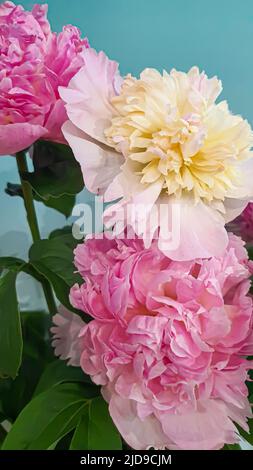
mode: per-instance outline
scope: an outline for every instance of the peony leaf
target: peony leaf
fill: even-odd
[[[120,436],[112,421],[108,411],[108,406],[102,397],[96,397],[89,401],[86,407],[84,408],[71,442],[70,449],[73,450],[122,450],[122,444]]]
[[[27,172],[22,175],[25,180],[29,182],[33,189],[42,199],[46,200],[52,197],[57,198],[64,195],[77,195],[84,187],[83,179],[80,167],[74,156],[70,147],[65,145],[42,141],[38,141],[34,146],[33,155],[34,173]]]
[[[19,258],[13,257],[0,257],[0,273],[2,269],[7,269],[16,272],[16,274],[20,273],[22,271],[36,279],[37,281],[41,282],[41,281],[43,277],[33,266],[23,260]]]
[[[33,190],[33,196],[35,200],[42,203],[46,206],[54,209],[61,213],[67,217],[70,216],[76,200],[75,195],[71,195],[65,194],[58,197],[49,197],[45,200],[34,191]],[[23,197],[21,185],[9,183],[8,182],[5,191],[9,196],[16,196]]]
[[[52,285],[56,295],[60,302],[66,307],[74,311],[74,310],[69,301],[69,290],[76,282],[80,281],[79,275],[74,273],[73,257],[73,253],[70,247],[57,238],[52,238],[54,239],[36,241],[32,246],[29,253],[30,263],[34,268],[37,271],[42,275],[47,278]]]
[[[56,229],[50,233],[49,238],[50,239],[54,239],[56,238],[63,243],[70,247],[72,251],[74,250],[78,243],[79,243],[83,242],[75,239],[72,233],[72,226],[66,226],[60,229]]]
[[[0,280],[0,377],[8,376],[15,378],[21,364],[23,344],[22,337],[20,315],[18,305],[16,290],[16,282],[17,272],[14,270],[9,270],[6,272],[4,271]]]
[[[58,384],[66,382],[80,382],[87,383],[92,385],[91,379],[78,367],[68,366],[65,361],[60,360],[56,360],[49,364],[42,375],[35,391],[35,395],[41,393]],[[99,394],[99,390],[98,388],[97,394]],[[95,384],[92,386],[96,388]]]
[[[0,393],[2,404],[2,408],[5,414],[11,421],[15,421],[18,415],[24,407],[31,399],[38,382],[43,371],[48,362],[54,359],[51,343],[49,339],[49,327],[51,319],[49,315],[42,311],[29,311],[25,312],[20,312],[20,316],[21,320],[23,337],[23,346],[22,363],[17,376],[14,380],[10,379],[0,379]]]
[[[87,406],[87,402],[94,397],[94,388],[88,384],[68,383],[63,383],[49,389],[35,397],[22,411],[13,425],[2,446],[2,450],[38,450],[47,449],[77,426],[83,409]]]

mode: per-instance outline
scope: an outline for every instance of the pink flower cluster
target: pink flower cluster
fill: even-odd
[[[21,6],[8,1],[0,5],[0,155],[13,154],[30,146],[39,138],[56,141],[64,141],[61,128],[66,119],[65,107],[59,95],[58,90],[59,85],[67,86],[70,80],[84,63],[81,52],[88,47],[87,39],[82,40],[78,28],[71,26],[65,26],[60,34],[52,33],[47,17],[47,5],[35,5],[30,13]]]
[[[86,325],[80,323],[80,318],[66,311],[55,316],[54,339],[57,354],[76,365],[80,364],[85,373],[90,374],[95,383],[101,385],[103,395],[108,402],[111,416],[126,442],[134,449],[145,449],[150,447],[176,449],[221,449],[224,444],[238,442],[238,434],[235,422],[247,431],[247,417],[252,416],[247,396],[247,372],[251,364],[245,357],[253,353],[252,300],[248,293],[252,268],[242,241],[234,235],[230,235],[228,247],[223,257],[180,262],[171,260],[158,250],[156,241],[148,249],[144,249],[142,241],[134,239],[90,239],[75,249],[75,265],[85,281],[82,285],[73,286],[70,296],[73,306],[90,314],[94,319]]]

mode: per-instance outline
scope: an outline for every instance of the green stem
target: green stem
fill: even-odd
[[[16,153],[16,157],[17,165],[20,178],[27,218],[28,224],[32,235],[33,243],[41,239],[38,223],[33,198],[33,194],[32,189],[29,183],[23,179],[23,173],[27,172],[28,168],[26,158],[26,153],[24,151]],[[43,279],[41,282],[49,311],[51,314],[55,314],[57,310],[52,289],[50,284],[47,279]]]

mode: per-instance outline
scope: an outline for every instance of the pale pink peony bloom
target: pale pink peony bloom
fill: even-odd
[[[31,11],[26,11],[20,6],[8,1],[0,4],[0,155],[13,154],[27,148],[40,138],[60,142],[65,141],[61,131],[62,124],[66,121],[66,112],[58,91],[58,85],[67,86],[70,80],[84,63],[80,52],[88,46],[87,39],[82,40],[78,28],[71,26],[65,26],[60,34],[52,33],[47,18],[47,5],[35,5]]]
[[[79,339],[79,334],[82,329],[84,325],[83,320],[77,315],[71,312],[61,305],[57,314],[53,318],[54,325],[51,329],[52,334],[54,335],[53,339],[52,344],[55,350],[55,354],[63,360],[68,360],[68,364],[74,366],[80,366],[80,356],[82,352],[82,345]]]
[[[63,126],[63,132],[81,166],[86,186],[91,192],[103,195],[105,202],[119,201],[105,210],[104,219],[107,227],[113,226],[123,219],[126,225],[131,225],[148,247],[157,231],[159,248],[171,259],[182,260],[222,255],[228,243],[227,233],[224,227],[225,223],[235,218],[245,207],[253,194],[252,176],[253,170],[252,151],[253,135],[249,124],[240,117],[231,114],[225,102],[215,103],[222,89],[220,81],[215,77],[210,79],[195,66],[187,73],[172,70],[169,74],[165,71],[161,74],[153,69],[145,69],[138,79],[129,75],[122,79],[119,74],[117,63],[108,59],[104,53],[89,49],[84,52],[85,64],[70,82],[67,88],[60,88],[60,95],[66,103],[66,108],[69,119]],[[179,229],[175,236],[175,243],[169,243],[173,217],[171,213],[174,207],[180,218]]]
[[[71,329],[69,341],[78,346],[71,351],[76,360],[78,353],[81,367],[97,385],[101,385],[104,398],[108,401],[111,416],[126,442],[134,449],[145,449],[150,447],[176,449],[221,449],[225,443],[235,443],[239,441],[236,423],[247,431],[247,418],[252,416],[247,396],[246,382],[251,364],[245,357],[253,354],[252,313],[252,300],[248,293],[252,268],[242,241],[234,235],[229,235],[229,244],[223,257],[180,262],[172,261],[158,249],[157,242],[153,242],[150,249],[144,249],[142,241],[134,239],[89,240],[75,249],[75,265],[86,282],[72,287],[70,296],[73,306],[90,314],[94,318],[87,326],[78,319],[75,340]],[[55,333],[64,343],[67,332],[58,323]]]

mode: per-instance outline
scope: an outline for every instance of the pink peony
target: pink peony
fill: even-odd
[[[83,49],[88,47],[87,39],[82,40],[78,29],[72,26],[65,26],[60,34],[52,33],[47,18],[47,5],[35,5],[30,13],[21,6],[8,1],[0,5],[0,155],[13,154],[28,147],[40,138],[56,141],[65,141],[60,128],[66,119],[65,109],[58,92],[58,85],[67,86],[72,77],[84,63],[81,53]]]
[[[232,232],[241,236],[247,243],[252,244],[253,242],[253,203],[249,203],[243,212],[234,221],[229,224],[228,225],[228,229],[232,231]]]
[[[77,321],[74,357],[79,350],[79,361],[84,372],[90,375],[95,383],[101,385],[103,395],[108,402],[111,416],[126,442],[134,449],[145,449],[149,447],[176,449],[221,449],[225,443],[236,443],[239,439],[235,422],[248,431],[247,418],[252,416],[247,396],[247,372],[252,364],[245,357],[253,353],[252,316],[252,300],[248,293],[252,268],[242,241],[234,235],[229,235],[229,245],[223,257],[183,262],[172,261],[159,251],[155,241],[147,251],[140,240],[91,239],[75,249],[75,264],[85,281],[81,286],[73,285],[70,296],[73,306],[90,314],[94,319],[88,324],[80,327],[80,318],[73,315],[73,322]],[[61,343],[56,354],[62,354],[65,347],[66,329],[62,330],[57,320],[58,328],[53,329]]]

